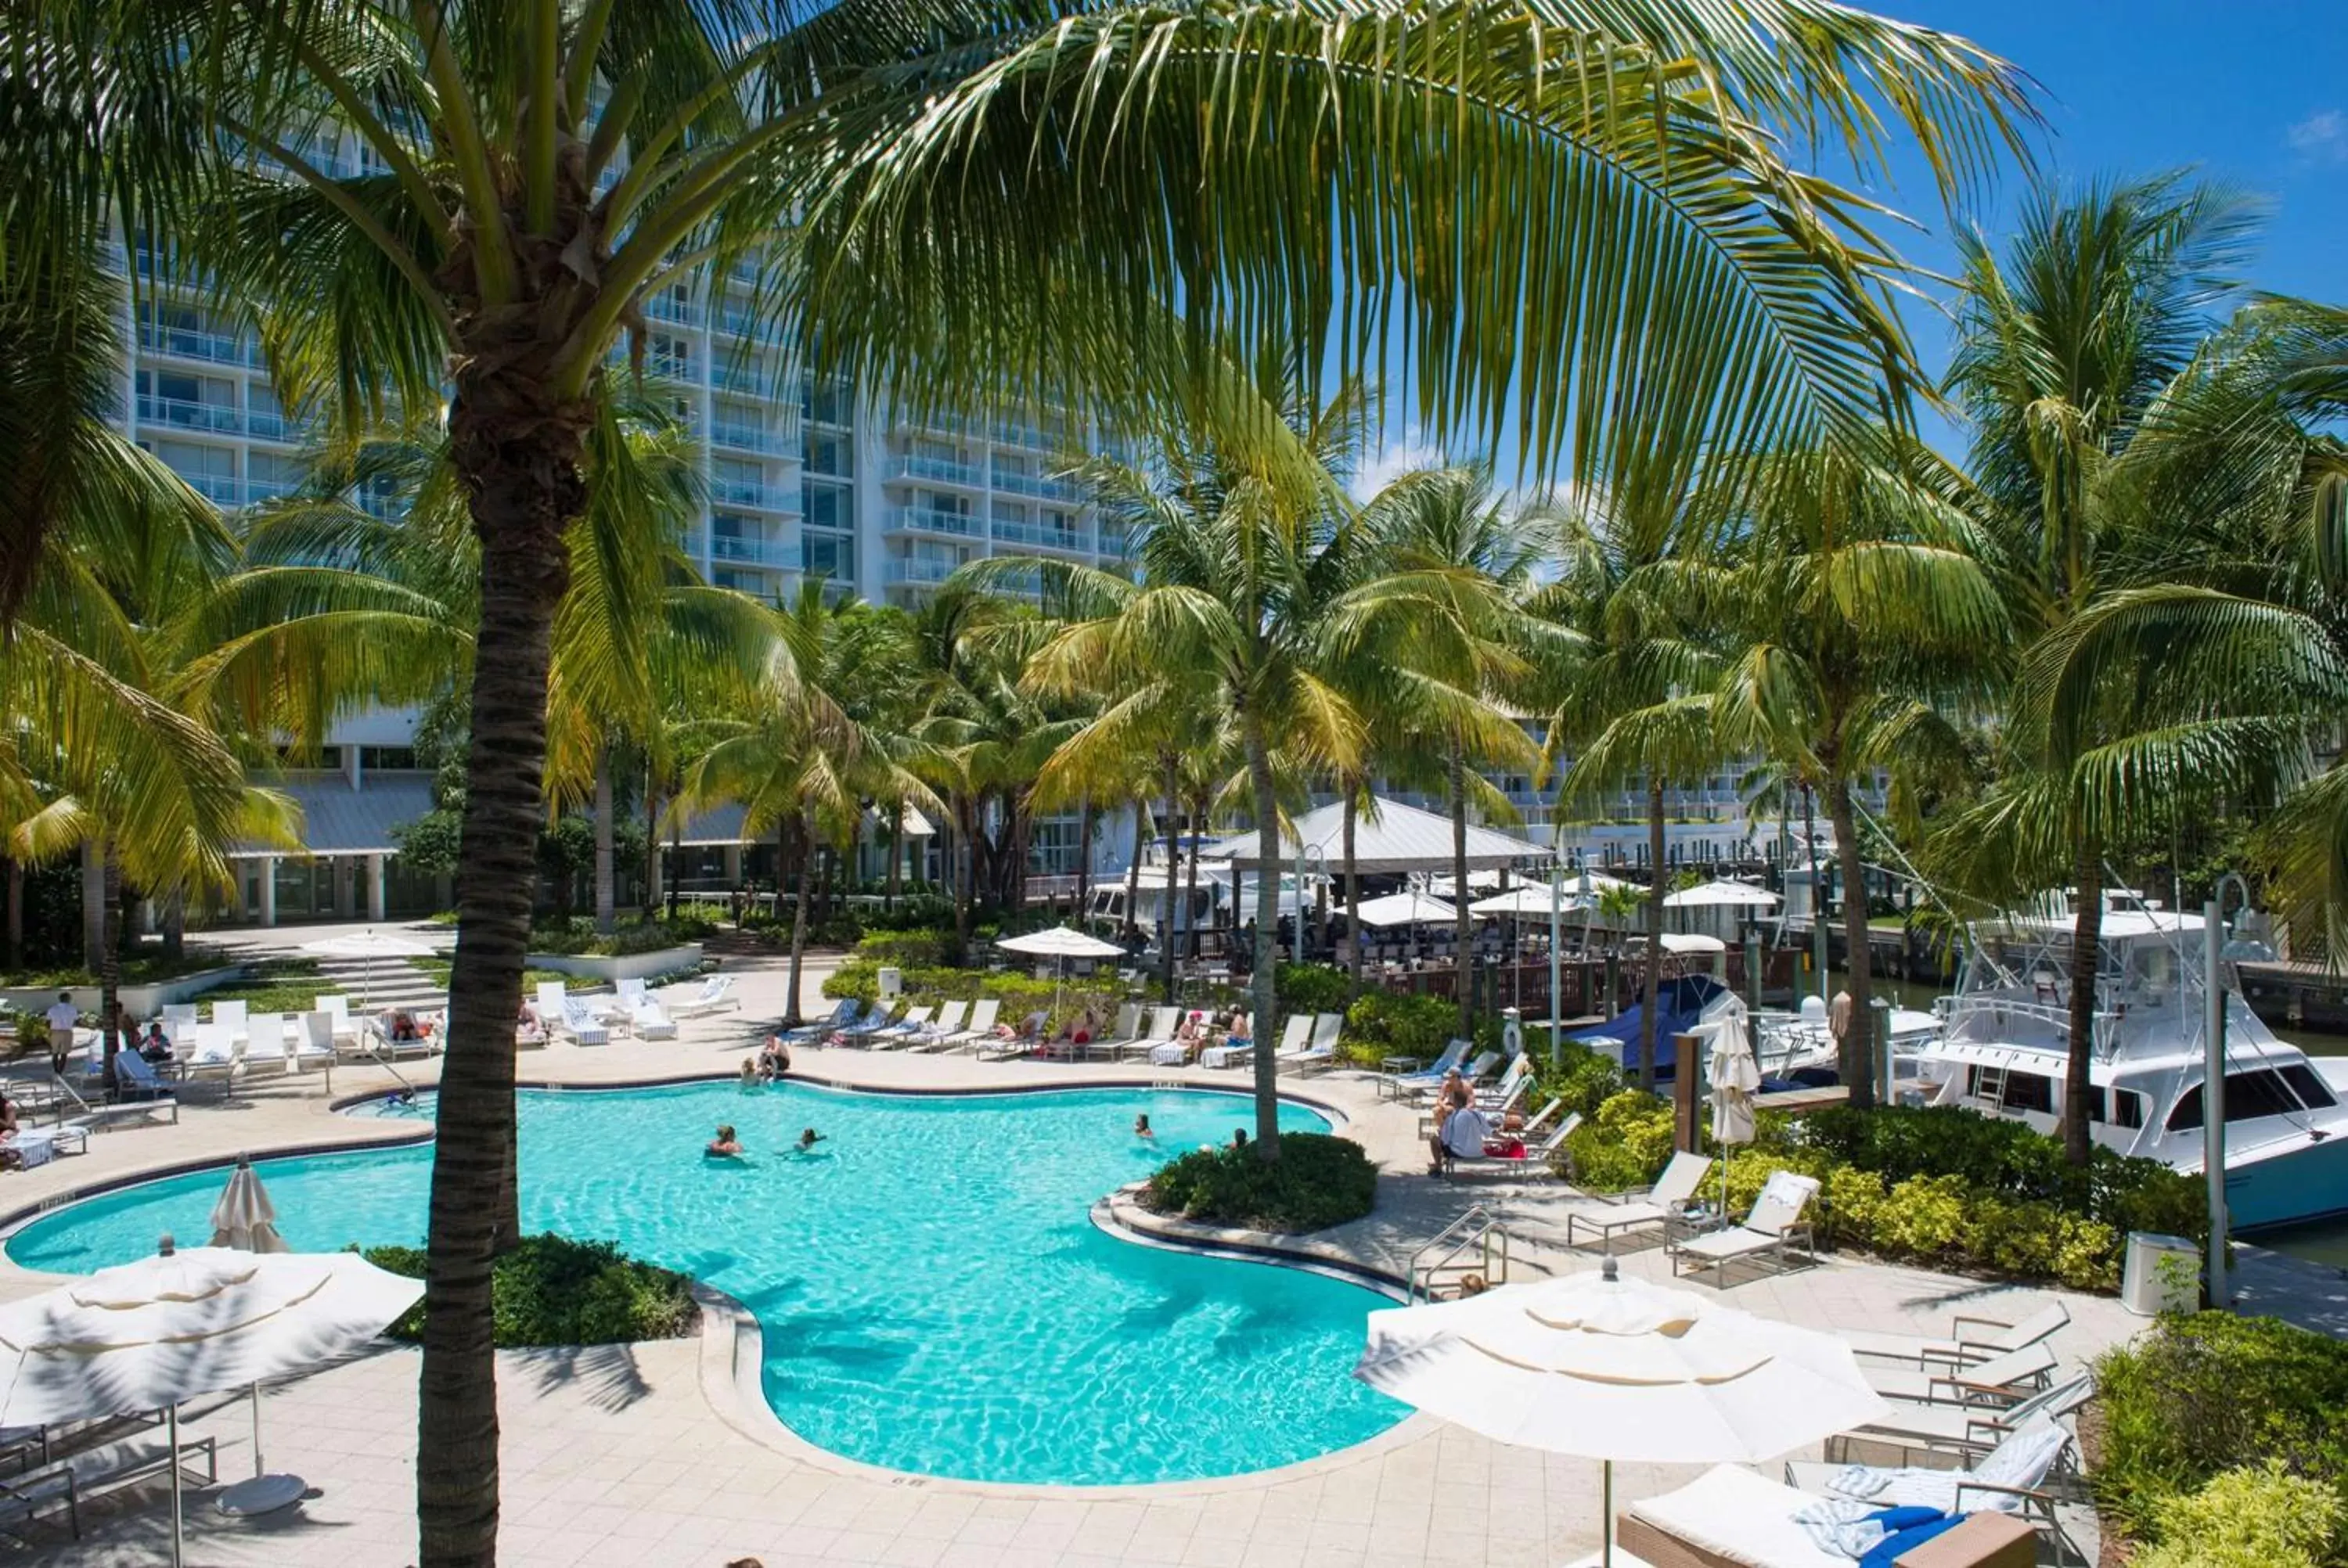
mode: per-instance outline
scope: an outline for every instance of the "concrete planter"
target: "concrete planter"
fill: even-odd
[[[556,955],[531,953],[525,959],[529,967],[613,982],[624,979],[646,979],[699,966],[703,957],[703,945],[695,943],[640,953],[613,957],[588,955]]]
[[[248,974],[245,966],[232,965],[192,973],[168,981],[118,988],[119,999],[134,1017],[142,1020],[155,1016],[164,1005],[188,1001],[211,989],[240,980]],[[56,989],[10,989],[0,991],[0,1009],[41,1014],[57,1000]],[[101,1000],[99,987],[85,986],[67,989],[75,1004],[82,1009],[87,1020],[94,1020]]]

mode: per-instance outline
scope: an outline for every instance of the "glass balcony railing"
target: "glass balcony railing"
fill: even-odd
[[[777,374],[767,365],[735,361],[725,355],[717,355],[713,365],[713,384],[716,388],[762,398],[767,397],[775,393],[779,384]]]
[[[1103,524],[1098,528],[1098,550],[1104,555],[1121,557],[1128,553],[1133,541],[1130,533]]]
[[[944,583],[963,563],[928,558],[891,558],[884,562],[884,577],[887,581],[917,584],[936,585]]]
[[[998,520],[992,524],[992,535],[996,543],[1082,554],[1090,554],[1091,544],[1081,531]]]
[[[795,457],[800,456],[800,436],[797,427],[798,420],[794,417],[785,420],[782,427],[748,425],[723,419],[713,420],[708,432],[712,446],[775,456]]]
[[[712,481],[709,490],[712,499],[722,504],[745,507],[769,512],[797,514],[800,508],[799,497],[795,492],[754,482],[719,478]]]
[[[220,476],[195,474],[180,474],[180,477],[191,487],[220,506],[233,507],[244,504],[245,491],[242,483],[233,476]]]
[[[166,425],[183,429],[233,433],[242,432],[245,425],[242,411],[233,405],[142,395],[138,397],[138,416],[142,424]]]
[[[998,466],[994,470],[992,483],[994,490],[1048,499],[1077,501],[1083,497],[1079,487],[1066,481],[1043,475],[1009,470]]]
[[[796,564],[784,543],[761,538],[717,534],[710,538],[710,555],[713,560],[787,569]]]
[[[302,440],[304,433],[298,424],[288,419],[281,411],[271,409],[252,409],[247,415],[247,429],[253,437],[273,442],[292,444]]]
[[[643,313],[649,319],[697,326],[701,320],[700,306],[688,298],[682,298],[664,291],[644,300]]]
[[[984,538],[984,524],[975,516],[928,507],[910,506],[892,509],[888,515],[889,525],[896,528],[947,534],[972,538]]]
[[[973,488],[983,487],[983,473],[975,465],[914,454],[905,454],[891,458],[884,476],[891,479],[941,483]]]
[[[234,365],[249,365],[260,363],[257,346],[237,333],[173,326],[156,323],[141,323],[137,337],[141,352]]]

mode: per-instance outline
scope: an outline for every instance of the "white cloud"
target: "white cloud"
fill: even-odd
[[[2306,160],[2327,163],[2348,162],[2348,114],[2336,108],[2315,113],[2291,127],[2286,133],[2286,139],[2291,149]]]
[[[1401,441],[1391,443],[1381,441],[1356,467],[1347,487],[1354,500],[1366,503],[1393,480],[1412,470],[1441,466],[1447,461],[1447,456],[1440,446],[1426,440],[1415,427],[1406,432]]]

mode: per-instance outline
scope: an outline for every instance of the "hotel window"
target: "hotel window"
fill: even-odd
[[[844,477],[853,474],[852,445],[843,437],[817,435],[811,432],[807,436],[805,446],[805,466],[809,472]]]
[[[855,578],[854,542],[851,537],[819,532],[811,528],[803,528],[801,533],[803,570],[808,575],[851,582]]]
[[[695,351],[691,340],[675,334],[654,333],[648,339],[647,369],[650,374],[666,378],[689,380],[695,378]]]
[[[807,421],[843,426],[850,423],[851,397],[849,388],[843,384],[836,382],[819,383],[810,378],[802,384],[802,413]]]
[[[854,528],[853,493],[848,487],[807,482],[802,488],[804,518],[808,527],[850,530]]]

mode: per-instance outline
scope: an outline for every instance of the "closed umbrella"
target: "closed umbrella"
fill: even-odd
[[[1722,1152],[1722,1216],[1728,1215],[1728,1148],[1751,1143],[1755,1135],[1754,1096],[1760,1087],[1760,1074],[1751,1049],[1748,1014],[1741,1002],[1731,1005],[1715,1026],[1707,1067],[1712,1102],[1712,1136]]]
[[[213,1229],[211,1246],[258,1253],[286,1253],[292,1250],[275,1229],[275,1210],[248,1159],[241,1159],[211,1214]]]
[[[167,1236],[160,1255],[98,1272],[50,1292],[0,1307],[0,1426],[30,1426],[163,1409],[172,1457],[172,1563],[182,1563],[180,1472],[177,1460],[179,1406],[189,1399],[298,1372],[355,1349],[373,1338],[421,1298],[424,1284],[376,1268],[355,1254],[261,1254],[211,1247],[175,1251]]]
[[[1888,1407],[1867,1383],[1848,1344],[1830,1335],[1753,1316],[1690,1292],[1620,1279],[1610,1258],[1601,1271],[1499,1287],[1460,1300],[1373,1312],[1356,1378],[1395,1399],[1504,1443],[1600,1460],[1604,1467],[1602,1560],[1612,1563],[1612,1462],[1704,1463],[1759,1461],[1883,1415]]]

